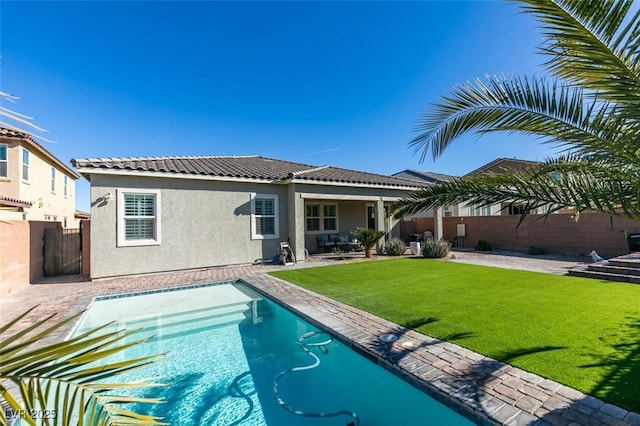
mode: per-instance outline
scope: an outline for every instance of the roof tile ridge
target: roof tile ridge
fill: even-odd
[[[259,157],[256,155],[220,155],[216,156],[206,155],[200,155],[198,156],[140,156],[118,157],[96,157],[80,158],[75,160],[82,161],[100,162],[111,161],[154,161],[163,160],[208,159],[237,158],[252,158]]]
[[[340,170],[357,173],[380,177],[383,178],[389,178],[399,180],[409,180],[411,179],[400,178],[398,177],[371,172],[358,170],[344,168],[332,166],[327,166],[334,169]]]
[[[298,171],[290,173],[291,177],[299,176],[300,175],[322,170],[326,169],[330,167],[329,165],[323,165],[325,166],[321,166],[303,170]]]

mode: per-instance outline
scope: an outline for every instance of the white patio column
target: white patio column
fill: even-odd
[[[385,231],[385,221],[384,202],[381,200],[377,200],[375,203],[375,215],[376,215],[375,219],[376,229],[380,231]]]
[[[443,215],[443,208],[436,208],[438,209],[434,209],[434,240],[438,240],[443,238],[443,223],[442,219]]]
[[[290,240],[290,245],[295,254],[296,260],[300,262],[305,260],[305,247],[304,200],[300,194],[296,192],[296,186],[293,182],[288,185],[288,232]]]

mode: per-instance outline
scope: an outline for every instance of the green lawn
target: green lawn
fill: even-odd
[[[575,388],[630,410],[640,412],[640,285],[607,282],[596,280],[462,264],[440,260],[416,258],[403,258],[374,262],[368,262],[276,272],[272,275],[434,337],[451,341],[465,347]]]

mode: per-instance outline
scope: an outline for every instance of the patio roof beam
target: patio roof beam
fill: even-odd
[[[394,202],[400,199],[400,197],[376,196],[357,195],[337,194],[306,193],[299,193],[300,198],[307,199],[337,200],[360,201],[377,202],[375,201]]]

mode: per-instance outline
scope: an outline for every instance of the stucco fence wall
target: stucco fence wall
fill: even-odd
[[[0,221],[0,296],[17,291],[40,279],[43,275],[44,258],[43,251],[45,229],[56,228],[61,225],[57,222],[31,221]]]
[[[587,255],[592,249],[604,256],[615,256],[629,253],[625,232],[630,233],[640,233],[640,222],[598,213],[584,213],[577,222],[568,214],[555,214],[545,217],[541,215],[529,215],[518,228],[519,216],[495,216],[449,217],[443,218],[443,236],[457,247],[473,248],[479,240],[486,240],[491,244],[493,249],[527,251],[530,246],[542,246],[547,252],[577,255]],[[402,222],[402,237],[408,240],[413,233],[422,233],[427,230],[433,231],[433,218],[420,218]],[[457,238],[457,224],[465,223],[466,235],[463,240]]]

